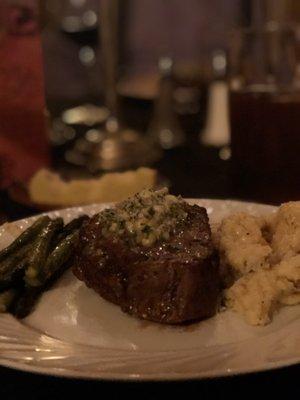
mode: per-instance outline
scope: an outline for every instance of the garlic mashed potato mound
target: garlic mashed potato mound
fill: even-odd
[[[264,238],[262,232],[263,222],[260,218],[244,213],[238,213],[223,220],[220,228],[219,247],[221,255],[221,262],[225,263],[231,267],[235,276],[239,277],[249,272],[258,270],[262,268],[269,268],[269,262],[268,258],[272,250],[271,248]]]
[[[152,188],[156,185],[157,175],[155,170],[147,168],[140,168],[134,171],[129,171],[117,173],[107,173],[99,178],[89,179],[76,179],[68,181],[63,180],[59,175],[46,169],[39,170],[31,179],[29,183],[29,194],[32,201],[38,204],[56,206],[72,206],[95,203],[121,201],[143,190]]]
[[[279,261],[283,259],[287,259],[300,253],[300,201],[296,202],[289,202],[282,205],[279,209],[277,214],[272,222],[271,229],[273,232],[272,242],[272,246],[274,254],[275,261]]]
[[[242,315],[249,324],[254,325],[265,325],[271,322],[274,312],[283,305],[292,305],[300,303],[300,287],[297,291],[297,286],[300,282],[300,254],[291,259],[283,261],[274,267],[267,270],[262,269],[253,273],[250,273],[237,280],[226,292],[226,302],[227,306]]]
[[[218,234],[218,246],[221,257],[221,263],[227,265],[227,267],[235,272],[235,281],[232,286],[225,290],[224,298],[226,306],[243,316],[248,323],[254,325],[264,325],[270,323],[274,314],[282,305],[294,305],[300,303],[300,202],[290,202],[282,205],[274,216],[267,216],[267,218],[258,218],[245,213],[240,213],[230,216],[222,221]]]

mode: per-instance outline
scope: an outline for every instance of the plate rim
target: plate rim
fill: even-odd
[[[263,366],[259,367],[243,368],[237,368],[228,369],[225,371],[221,369],[214,372],[211,370],[199,373],[169,373],[149,374],[145,375],[141,374],[119,373],[104,372],[98,373],[89,373],[79,372],[71,369],[44,367],[36,367],[31,365],[10,361],[3,363],[0,357],[0,366],[22,372],[31,373],[52,377],[56,377],[70,379],[80,379],[96,381],[98,380],[109,381],[136,382],[167,382],[186,381],[222,378],[272,371],[283,368],[293,367],[299,365],[300,365],[300,359],[295,357],[295,360],[291,361],[274,361],[269,363],[267,368]]]

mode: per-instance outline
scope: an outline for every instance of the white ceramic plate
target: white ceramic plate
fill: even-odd
[[[268,369],[300,362],[300,306],[286,307],[276,316],[271,324],[265,327],[253,327],[246,325],[240,317],[228,311],[219,314],[215,317],[188,327],[172,327],[142,321],[122,313],[118,307],[107,302],[75,278],[69,270],[53,289],[44,294],[36,309],[31,315],[21,322],[6,314],[0,315],[0,364],[27,371],[72,377],[82,377],[100,379],[147,380],[168,380],[213,377]],[[241,210],[257,214],[275,211],[274,207],[233,201],[207,200],[191,200],[191,202],[207,207],[212,224],[217,223],[223,216]],[[0,248],[6,246],[20,231],[33,222],[30,218],[0,227]],[[49,216],[63,216],[67,221],[83,212],[91,214],[104,208],[106,206],[95,205],[51,212]]]

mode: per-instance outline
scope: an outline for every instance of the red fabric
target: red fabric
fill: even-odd
[[[32,175],[36,170],[43,166],[46,166],[45,159],[42,155],[35,153],[24,147],[19,145],[8,138],[3,137],[5,136],[0,136],[0,163],[1,161],[0,170],[0,182],[1,188],[5,188],[15,181],[27,181]]]
[[[12,35],[8,34],[0,39],[0,183],[3,187],[15,180],[26,180],[40,167],[49,165],[49,147],[46,135],[44,111],[45,107],[41,48],[39,35]]]

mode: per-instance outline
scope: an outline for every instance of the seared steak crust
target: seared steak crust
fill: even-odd
[[[137,317],[162,323],[176,324],[209,317],[215,314],[218,303],[218,297],[220,288],[218,258],[213,248],[207,214],[205,208],[185,204],[187,215],[186,221],[177,224],[168,241],[159,241],[149,248],[137,245],[133,246],[125,235],[121,237],[115,236],[104,237],[96,214],[81,230],[79,247],[75,259],[73,270],[74,274],[101,295],[105,299],[121,306],[122,310]]]

